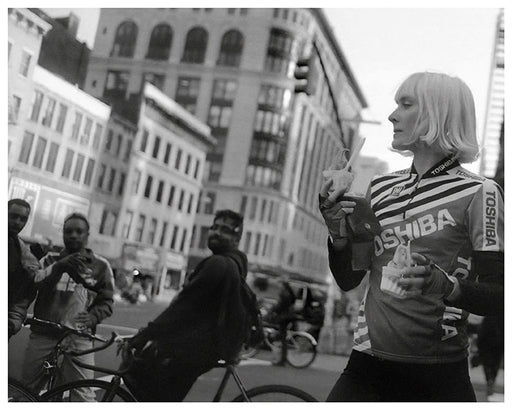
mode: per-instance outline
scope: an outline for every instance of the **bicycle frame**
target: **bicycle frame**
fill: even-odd
[[[232,376],[244,399],[244,401],[251,402],[247,395],[247,390],[244,385],[238,374],[234,365],[232,364],[227,364],[220,367],[225,367],[226,371],[214,397],[213,402],[220,402],[223,393],[228,381],[229,377]]]

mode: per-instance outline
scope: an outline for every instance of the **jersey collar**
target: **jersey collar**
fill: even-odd
[[[421,178],[429,178],[447,174],[449,170],[461,166],[458,160],[452,157],[446,157],[438,162],[425,173]],[[414,162],[411,166],[410,173],[413,174],[418,174],[417,170],[415,169]]]

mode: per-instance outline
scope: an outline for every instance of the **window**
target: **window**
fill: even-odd
[[[182,62],[200,64],[204,62],[204,58],[205,56],[208,39],[208,34],[204,28],[200,27],[196,27],[191,29],[188,33],[186,38],[184,51],[182,59]]]
[[[218,106],[212,105],[209,110],[207,122],[210,127],[215,128],[229,128],[232,112],[232,106]]]
[[[122,172],[120,175],[118,189],[118,195],[121,196],[123,195],[125,182],[126,180],[126,174]]]
[[[120,152],[122,145],[123,140],[123,136],[122,134],[118,134],[117,136],[117,140],[115,156],[118,157],[119,157]]]
[[[200,234],[198,246],[199,249],[206,249],[208,240],[208,237],[209,227],[202,226],[200,232]]]
[[[26,51],[24,50],[23,50],[20,63],[19,72],[22,76],[27,77],[29,72],[32,55]]]
[[[51,172],[53,173],[55,168],[56,161],[59,149],[59,145],[53,142],[50,145],[48,157],[46,164],[46,171]]]
[[[100,146],[101,140],[101,136],[103,131],[103,127],[101,124],[97,123],[96,122],[96,126],[93,139],[93,143],[92,145],[94,149],[98,149]]]
[[[108,99],[110,98],[115,99],[124,99],[128,88],[129,75],[129,71],[121,71],[109,70],[107,73],[107,77],[103,94],[104,97]]]
[[[61,176],[65,178],[69,178],[70,173],[74,155],[74,151],[70,149],[67,149],[63,166]]]
[[[147,130],[145,129],[143,129],[143,131],[140,144],[140,148],[139,148],[141,152],[145,152],[146,150],[148,139],[149,134]]]
[[[191,214],[192,213],[192,209],[194,200],[194,196],[193,193],[189,193],[189,199],[187,207],[187,214]]]
[[[76,162],[72,179],[75,181],[79,182],[81,178],[82,170],[85,158],[82,154],[78,154]]]
[[[27,131],[25,131],[24,134],[23,140],[19,157],[19,162],[27,164],[30,156],[31,151],[34,138],[34,134]]]
[[[115,230],[117,219],[117,214],[104,208],[100,224],[99,233],[102,234],[110,236],[114,236],[115,234]]]
[[[47,100],[46,109],[44,115],[42,119],[42,125],[43,125],[47,127],[51,127],[51,125],[53,118],[54,113],[56,104],[56,100],[50,97],[49,96]]]
[[[205,196],[203,213],[206,214],[212,214],[215,207],[216,196],[215,192],[207,192]]]
[[[178,77],[178,84],[175,99],[175,101],[191,113],[195,114],[196,107],[197,101],[199,94],[200,80],[199,78],[183,77]]]
[[[177,239],[179,228],[178,226],[174,226],[171,238],[170,247],[171,249],[175,249]]]
[[[68,110],[67,106],[61,103],[59,103],[59,111],[56,128],[56,131],[62,134],[64,127],[67,114]]]
[[[36,145],[34,157],[32,162],[33,166],[37,168],[41,168],[45,151],[46,149],[47,141],[45,138],[39,137]]]
[[[246,210],[247,202],[247,196],[245,195],[243,195],[241,199],[240,209],[239,213],[243,216],[244,216]]]
[[[110,55],[112,57],[133,57],[134,53],[136,40],[138,32],[137,26],[134,22],[130,21],[125,21],[119,25],[117,29],[115,38],[113,48]]]
[[[79,135],[79,132],[81,127],[81,123],[83,118],[83,114],[79,112],[75,112],[75,120],[73,125],[71,138],[74,140],[77,140]]]
[[[179,170],[180,169],[182,153],[182,149],[178,149],[175,160],[175,169]]]
[[[167,24],[164,23],[156,25],[152,32],[146,57],[147,59],[162,60],[167,60],[169,57],[172,41],[173,35],[171,27]]]
[[[169,163],[169,159],[171,151],[172,144],[168,143],[167,142],[166,147],[163,161],[166,165],[167,164]]]
[[[273,28],[270,35],[265,64],[265,70],[271,72],[291,76],[292,74],[293,65],[292,61],[296,60],[298,45],[291,34],[281,29]]]
[[[148,243],[153,244],[155,239],[155,235],[158,221],[157,220],[156,218],[152,218],[150,224],[147,241]]]
[[[144,197],[149,198],[150,198],[152,182],[153,181],[153,177],[150,175],[148,175],[146,180],[146,184],[144,192]]]
[[[112,168],[111,168],[110,172],[109,181],[107,187],[108,192],[112,192],[114,186],[116,174],[117,173],[116,169]]]
[[[168,224],[168,222],[163,222],[161,233],[160,237],[159,246],[162,247],[164,246],[167,232]]]
[[[186,228],[185,229],[184,227],[182,236],[179,250],[180,252],[184,252],[186,243],[187,237],[188,232]]]
[[[125,154],[123,159],[125,162],[129,160],[133,143],[133,141],[132,139],[128,139],[126,146]]]
[[[178,205],[177,207],[178,211],[182,211],[183,209],[185,193],[186,192],[182,189],[181,188],[179,196]]]
[[[123,226],[122,231],[122,237],[126,239],[129,239],[129,235],[131,230],[131,226],[133,221],[133,212],[131,211],[126,211],[126,215]]]
[[[279,110],[288,108],[290,104],[291,98],[291,90],[278,87],[271,85],[265,84],[261,86],[260,92],[258,98],[258,104],[261,106],[266,106],[263,108],[271,108]]]
[[[10,107],[8,108],[12,109],[8,113],[12,115],[12,118],[9,118],[10,123],[16,123],[18,118],[19,112],[21,105],[22,100],[19,96],[15,95],[12,95],[12,102]]]
[[[212,95],[212,101],[220,101],[228,103],[228,102],[232,103],[235,98],[237,90],[237,81],[233,80],[221,79],[215,79],[214,83]]]
[[[187,154],[186,161],[185,169],[184,173],[188,175],[190,170],[191,162],[192,158],[190,154]]]
[[[135,168],[134,175],[132,186],[132,194],[137,194],[141,178],[141,171]]]
[[[172,207],[174,197],[175,193],[175,186],[171,184],[168,199],[168,203],[166,204],[170,207]]]
[[[142,240],[144,228],[146,217],[144,214],[139,214],[135,235],[135,240],[139,242],[143,241]]]
[[[199,174],[200,160],[198,159],[196,159],[194,173],[194,179],[197,179]]]
[[[107,168],[105,164],[100,164],[100,169],[97,181],[97,187],[101,189],[103,186],[106,173],[106,168]]]
[[[224,34],[222,38],[219,56],[217,61],[217,65],[235,67],[239,67],[244,43],[243,35],[237,30],[230,30]]]
[[[40,113],[43,100],[44,96],[41,92],[36,90],[34,93],[30,118],[31,121],[37,122],[39,118]]]
[[[156,136],[154,142],[152,156],[153,158],[157,159],[158,157],[159,150],[160,146],[161,138],[158,136]]]
[[[161,90],[163,90],[164,85],[165,81],[165,75],[161,74],[151,73],[145,73],[143,76],[142,82],[142,86],[143,86],[145,82],[148,82],[156,87]]]
[[[156,202],[161,203],[163,191],[164,185],[164,181],[162,180],[160,180],[158,185],[156,198]]]
[[[95,160],[89,157],[86,169],[83,183],[86,185],[90,185],[91,181],[92,181],[92,177],[95,164]]]
[[[109,129],[107,134],[107,138],[106,138],[104,150],[108,152],[112,149],[113,140],[114,136],[114,133],[112,129]]]
[[[83,131],[81,136],[80,137],[80,143],[83,145],[88,145],[89,143],[91,133],[92,129],[93,121],[91,118],[87,117],[85,123]]]

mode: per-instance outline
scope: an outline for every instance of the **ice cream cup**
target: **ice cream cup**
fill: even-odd
[[[354,179],[354,174],[344,169],[340,170],[324,170],[323,173],[324,178],[327,179],[332,178],[333,182],[331,189],[333,191],[343,189],[346,191],[348,191]]]
[[[382,278],[380,287],[382,291],[394,297],[399,298],[404,298],[408,296],[406,290],[398,284],[398,280],[401,274],[401,269],[399,269],[387,266],[382,267]]]

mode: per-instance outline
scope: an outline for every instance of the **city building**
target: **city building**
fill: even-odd
[[[497,17],[493,55],[491,65],[486,112],[481,145],[482,149],[480,167],[480,174],[491,179],[495,177],[499,161],[502,144],[500,146],[500,137],[504,121],[505,76],[505,57],[504,12],[502,8]]]
[[[126,150],[129,166],[126,178],[126,188],[122,195],[121,207],[113,218],[119,222],[109,232],[117,239],[112,242],[119,248],[114,252],[120,257],[114,264],[119,271],[129,273],[134,269],[153,278],[156,293],[161,298],[170,299],[181,286],[185,277],[190,246],[207,153],[216,142],[207,126],[151,84],[145,83],[137,107],[136,117],[131,121],[135,125],[136,133],[131,146],[131,157]]]
[[[85,43],[78,40],[76,36],[80,22],[79,17],[72,13],[65,17],[59,18],[52,18],[40,9],[36,8],[28,9],[36,14],[52,26],[45,35],[41,45],[41,49],[37,63],[41,66],[49,71],[82,88],[84,83],[87,69],[90,50]]]
[[[94,47],[90,57],[85,90],[115,107],[123,101],[137,100],[145,82],[149,82],[209,126],[218,143],[207,153],[203,187],[199,199],[194,198],[197,209],[188,264],[189,271],[207,254],[206,237],[215,210],[230,208],[245,215],[245,227],[240,247],[248,254],[250,277],[288,277],[294,286],[303,287],[307,285],[327,290],[328,271],[325,244],[327,232],[317,206],[317,196],[322,180],[321,171],[330,163],[338,149],[351,146],[358,137],[360,111],[368,105],[322,9],[207,8],[197,9],[101,9]],[[316,89],[311,95],[294,93],[296,83],[294,73],[297,61],[312,54],[317,57],[309,69],[316,74]]]
[[[51,26],[29,10],[21,8],[8,8],[8,107],[9,111],[8,118],[8,151],[18,151],[23,133],[23,127],[19,120],[26,118],[34,88],[32,77],[34,68],[36,66],[40,51],[42,39]]]

